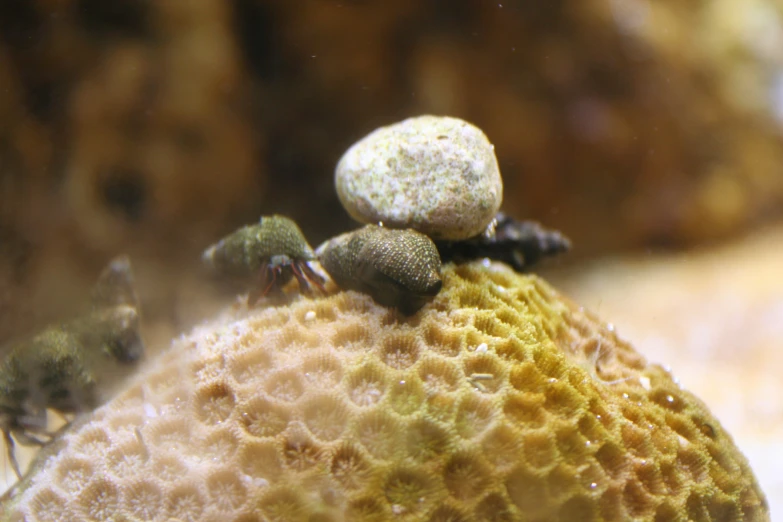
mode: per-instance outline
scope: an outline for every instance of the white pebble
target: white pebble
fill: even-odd
[[[340,201],[353,218],[364,223],[382,223],[393,228],[414,228],[436,239],[461,240],[481,234],[493,221],[502,201],[503,185],[493,146],[481,130],[462,119],[426,115],[409,119],[376,130],[352,146],[341,158],[336,168],[336,187]]]

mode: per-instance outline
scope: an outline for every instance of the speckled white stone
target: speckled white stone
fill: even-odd
[[[465,239],[482,233],[492,221],[502,202],[502,182],[493,146],[480,129],[460,119],[427,115],[413,118],[375,130],[348,149],[338,163],[336,171],[336,189],[342,204],[353,218],[362,223],[379,223],[396,228],[413,228],[435,239]]]

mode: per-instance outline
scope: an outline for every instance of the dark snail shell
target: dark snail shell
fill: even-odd
[[[397,308],[406,315],[414,314],[440,291],[442,284],[440,273],[441,261],[436,246],[428,236],[410,229],[402,230],[390,229],[374,225],[368,225],[360,229],[334,237],[318,248],[317,255],[323,267],[341,288],[356,290],[368,294],[380,304]]]
[[[570,240],[558,231],[547,229],[534,221],[519,221],[502,213],[497,213],[494,231],[490,234],[482,234],[466,240],[456,241],[437,241],[436,244],[443,263],[451,262],[460,263],[485,258],[506,263],[518,272],[527,271],[544,258],[555,256],[568,251],[571,246]]]

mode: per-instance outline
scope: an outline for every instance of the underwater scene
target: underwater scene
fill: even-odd
[[[783,0],[509,0],[399,1],[323,0],[17,0],[0,7],[0,521],[322,522],[783,521],[783,94]]]

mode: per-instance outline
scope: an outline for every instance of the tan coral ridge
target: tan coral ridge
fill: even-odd
[[[680,388],[664,369],[648,363],[608,328],[560,296],[538,277],[518,275],[501,266],[476,264],[444,267],[444,291],[418,314],[406,320],[355,291],[244,313],[233,311],[177,341],[125,394],[95,412],[91,421],[63,437],[64,449],[49,460],[6,510],[7,520],[147,520],[216,521],[289,520],[293,521],[384,520],[472,521],[493,520],[768,520],[766,501],[747,463],[726,432],[698,399]]]

